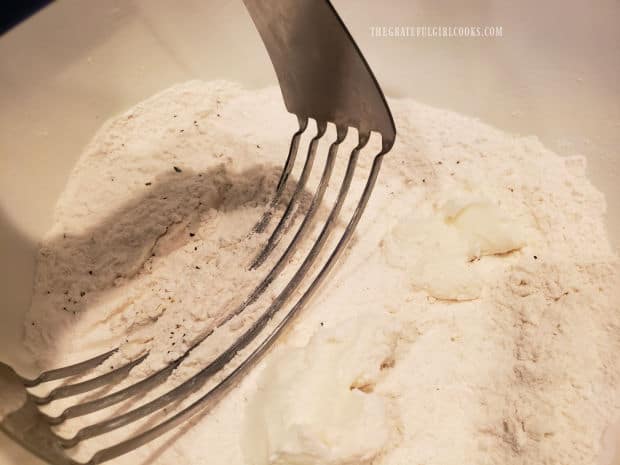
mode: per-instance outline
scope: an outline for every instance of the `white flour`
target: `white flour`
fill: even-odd
[[[406,100],[390,101],[398,129],[397,143],[386,159],[372,198],[350,249],[325,286],[268,356],[210,412],[117,461],[129,464],[358,464],[390,465],[437,464],[595,464],[606,427],[619,412],[618,264],[604,231],[605,198],[587,181],[583,158],[559,158],[534,139],[511,136],[468,118]],[[57,208],[54,226],[40,252],[32,307],[26,322],[27,343],[44,368],[75,361],[121,343],[122,350],[99,368],[102,373],[150,348],[150,355],[121,385],[128,385],[180,356],[202,332],[212,328],[253,289],[284,249],[278,247],[267,264],[255,272],[245,269],[269,233],[248,235],[270,200],[295,124],[285,111],[277,88],[250,92],[228,83],[191,82],[168,89],[109,122],[93,140],[78,163]],[[111,414],[117,416],[175,386],[209,363],[275,297],[304,257],[299,253],[259,303],[218,331],[190,355],[163,386],[138,400],[60,426],[63,435]],[[83,444],[74,453],[81,458],[150,424],[143,421]],[[329,209],[355,139],[352,135],[343,147],[321,219]],[[374,154],[369,151],[362,158],[350,199],[358,196]],[[309,202],[328,147],[324,142],[304,202]],[[205,388],[170,408],[167,415],[205,393]],[[53,403],[47,410],[57,412],[73,400]]]

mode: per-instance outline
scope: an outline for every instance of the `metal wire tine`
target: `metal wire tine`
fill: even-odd
[[[50,424],[55,425],[59,424],[68,419],[88,414],[116,404],[136,395],[145,393],[165,380],[189,355],[198,346],[214,332],[214,329],[211,330],[199,337],[182,355],[160,370],[137,382],[124,388],[106,395],[102,397],[68,407],[59,416],[51,416],[41,413],[45,420]],[[216,326],[220,328],[228,319]]]
[[[68,366],[43,372],[36,379],[29,379],[19,376],[25,387],[34,387],[40,384],[51,381],[65,378],[82,374],[88,370],[94,368],[99,365],[116,352],[118,351],[118,347],[109,351],[84,361]]]
[[[330,147],[324,170],[316,192],[306,215],[295,236],[284,253],[269,273],[242,304],[219,323],[218,327],[223,325],[235,316],[240,314],[245,308],[255,302],[280,272],[305,236],[318,208],[322,201],[332,173],[339,145],[345,140],[348,128],[340,126],[337,130],[337,137]],[[130,386],[101,398],[67,408],[61,415],[55,417],[45,416],[46,420],[52,424],[58,424],[67,419],[87,414],[120,402],[134,395],[148,391],[151,387],[166,379],[169,375],[194,348],[213,332],[210,332],[196,343],[181,356],[165,368]]]
[[[246,359],[211,390],[178,413],[147,430],[118,444],[101,450],[93,455],[87,465],[94,465],[113,459],[147,443],[175,427],[201,410],[206,403],[235,385],[236,381],[265,353],[292,319],[300,312],[323,282],[348,244],[366,206],[377,178],[383,156],[387,152],[383,151],[376,156],[364,190],[352,217],[339,241],[327,261],[299,300],[278,324],[275,328]],[[249,343],[263,328],[290,296],[310,267],[333,229],[349,189],[359,152],[368,140],[368,136],[361,136],[366,138],[352,152],[346,174],[336,202],[317,240],[301,266],[287,287],[272,304],[232,346],[201,372],[188,380],[167,394],[192,392],[200,387],[205,381],[196,379],[217,364],[216,371],[228,363],[230,353],[235,354]]]
[[[255,225],[252,230],[257,233],[262,233],[269,223],[273,214],[273,210],[279,202],[283,191],[294,165],[298,151],[301,136],[308,126],[308,118],[306,117],[297,116],[299,128],[293,135],[291,141],[287,158],[278,182],[274,196],[270,203],[269,207],[263,214],[260,220]]]
[[[102,421],[83,428],[70,438],[58,437],[63,447],[73,447],[82,441],[108,432],[138,420],[197,390],[214,374],[221,370],[243,348],[252,341],[296,289],[314,262],[336,223],[338,216],[343,205],[352,181],[360,151],[368,143],[368,135],[360,135],[360,142],[352,151],[344,178],[336,201],[315,243],[300,267],[287,285],[269,307],[237,340],[207,366],[190,378],[161,396],[117,417]]]
[[[317,121],[317,133],[312,139],[309,145],[307,154],[300,178],[286,208],[284,213],[268,240],[265,246],[258,255],[250,266],[250,269],[255,269],[262,265],[277,244],[281,236],[288,221],[297,205],[300,195],[304,190],[308,179],[312,169],[319,141],[326,132],[327,124],[325,121]]]
[[[276,194],[280,195],[284,188],[284,187],[293,168],[298,150],[301,135],[307,127],[308,123],[308,117],[297,115],[299,128],[293,136],[287,159],[276,188]]]
[[[317,211],[323,200],[325,192],[329,183],[332,173],[339,147],[346,137],[348,131],[348,127],[337,127],[337,135],[336,139],[330,146],[323,173],[319,182],[317,190],[305,215],[302,223],[296,233],[293,239],[283,254],[268,274],[241,305],[237,311],[233,313],[231,317],[239,314],[248,306],[255,302],[276,277],[291,257],[309,230],[309,226],[312,222]]]
[[[128,375],[131,369],[142,362],[147,357],[148,352],[138,358],[123,365],[116,369],[93,378],[80,382],[59,387],[54,389],[45,396],[39,396],[29,393],[29,395],[36,404],[43,405],[55,400],[72,396],[87,392],[94,389],[101,387],[120,380]]]
[[[10,438],[22,444],[25,448],[38,457],[45,463],[56,465],[84,465],[69,457],[56,440],[51,432],[50,427],[44,422],[40,421],[40,411],[34,402],[28,398],[24,404],[17,410],[7,415],[0,424],[0,430]]]
[[[142,394],[147,392],[153,387],[164,381],[181,363],[189,354],[202,340],[202,338],[182,355],[164,368],[137,382],[131,385],[102,397],[68,407],[60,414],[56,416],[52,416],[41,413],[45,420],[52,425],[57,425],[69,419],[85,415],[108,407],[114,405],[138,394]]]

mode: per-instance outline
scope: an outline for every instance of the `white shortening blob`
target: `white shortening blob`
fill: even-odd
[[[505,212],[487,199],[473,198],[464,193],[460,192],[455,194],[439,209],[432,209],[430,214],[418,214],[415,209],[395,226],[386,239],[386,253],[388,262],[406,271],[409,279],[414,286],[424,290],[433,297],[443,300],[464,301],[478,299],[485,284],[485,280],[481,269],[472,262],[483,256],[509,253],[525,246],[523,227]]]
[[[283,351],[271,360],[260,377],[257,389],[249,404],[245,430],[245,449],[248,462],[257,465],[363,464],[368,463],[383,449],[390,435],[390,423],[386,411],[386,399],[373,391],[384,369],[391,365],[398,337],[396,328],[385,327],[385,323],[374,321],[368,316],[347,321],[333,328],[319,328],[307,346]]]

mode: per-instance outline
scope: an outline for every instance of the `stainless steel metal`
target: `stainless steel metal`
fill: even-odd
[[[44,373],[35,380],[29,382],[20,376],[8,365],[0,363],[0,387],[4,396],[21,400],[15,410],[2,419],[0,424],[2,431],[31,452],[48,462],[55,465],[80,465],[67,456],[59,441],[43,418],[35,402],[28,395],[25,389],[25,384],[37,384],[54,379],[61,379],[63,375],[71,376],[80,372],[86,366],[90,367],[92,363],[103,361],[112,354],[108,353],[94,359],[89,360],[79,364]]]
[[[304,118],[298,117],[299,128],[293,135],[289,149],[289,153],[276,188],[276,192],[268,209],[266,210],[261,219],[257,223],[254,228],[254,232],[263,232],[270,220],[273,214],[273,209],[280,201],[283,189],[293,168],[299,146],[301,136],[306,129],[308,124],[308,119]]]
[[[264,42],[276,72],[287,109],[291,113],[321,121],[333,122],[338,126],[348,126],[357,128],[363,133],[378,132],[382,135],[386,147],[392,147],[396,132],[392,117],[382,92],[371,70],[348,31],[330,3],[322,0],[243,0]]]
[[[317,121],[317,132],[310,142],[299,180],[276,226],[249,268],[257,269],[265,263],[291,226],[315,162],[320,140],[324,137],[328,122],[336,125],[336,140],[331,143],[320,180],[307,210],[292,239],[270,270],[243,302],[221,319],[218,327],[226,324],[259,299],[289,263],[310,231],[331,179],[339,147],[346,138],[349,126],[358,130],[358,143],[352,152],[335,201],[315,241],[310,247],[302,263],[278,295],[239,337],[210,363],[188,379],[161,395],[121,414],[82,428],[72,438],[62,438],[53,433],[49,426],[111,406],[129,399],[138,398],[165,381],[192,351],[213,333],[214,329],[206,332],[182,355],[168,366],[134,384],[90,400],[72,405],[55,417],[39,412],[37,405],[112,385],[148,357],[148,351],[132,361],[105,374],[58,387],[45,395],[36,396],[25,390],[45,382],[86,374],[113,354],[116,349],[76,365],[46,372],[31,380],[20,377],[8,366],[0,364],[0,383],[26,395],[24,404],[1,422],[0,427],[19,442],[49,462],[62,465],[79,465],[63,451],[85,440],[117,429],[153,414],[201,389],[210,378],[232,362],[240,351],[254,342],[256,346],[222,381],[188,406],[162,421],[113,446],[100,450],[85,464],[92,465],[113,459],[146,443],[174,427],[218,399],[265,353],[293,318],[302,309],[324,281],[349,242],[371,195],[384,155],[392,148],[395,136],[394,122],[384,97],[368,65],[334,9],[326,0],[243,0],[264,42],[275,68],[287,109],[298,117],[299,129],[293,134],[287,159],[270,206],[254,228],[253,233],[261,233],[266,229],[280,203],[296,159],[302,134],[306,131],[309,119]],[[367,145],[372,131],[380,133],[382,148],[374,159],[364,190],[342,235],[326,260],[299,298],[269,332],[268,325],[281,311],[312,271],[337,224],[352,182],[361,150]]]
[[[312,118],[317,121],[334,123],[338,127],[355,127],[362,133],[378,132],[382,138],[383,153],[389,151],[394,143],[396,132],[393,119],[382,92],[370,68],[341,19],[328,1],[304,0],[293,1],[289,0],[243,0],[264,42],[274,67],[287,109],[299,118]],[[290,214],[288,210],[251,267],[257,266],[265,260],[275,245]]]
[[[93,390],[121,380],[123,378],[128,375],[132,368],[139,364],[147,357],[148,353],[145,354],[130,362],[129,362],[114,370],[96,377],[80,382],[59,387],[53,390],[44,396],[38,396],[31,394],[32,400],[39,405],[48,403],[55,400],[73,396]]]
[[[306,159],[301,175],[294,192],[281,219],[272,233],[267,243],[260,253],[255,259],[251,265],[252,270],[258,268],[265,260],[269,254],[277,244],[281,235],[284,231],[286,224],[290,218],[295,208],[300,195],[302,194],[304,190],[312,169],[319,141],[325,134],[327,127],[326,122],[317,122],[317,134],[310,142]]]
[[[107,352],[82,362],[69,366],[44,372],[34,379],[21,378],[23,383],[27,387],[33,387],[42,383],[65,378],[82,374],[84,372],[97,366],[108,358],[118,350],[118,347]]]

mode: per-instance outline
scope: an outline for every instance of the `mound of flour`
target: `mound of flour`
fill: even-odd
[[[407,100],[390,101],[397,125],[398,141],[386,158],[375,191],[351,247],[327,283],[278,344],[240,384],[212,409],[137,451],[118,459],[118,463],[169,464],[443,464],[597,464],[606,427],[619,415],[618,267],[604,227],[605,200],[586,178],[583,157],[562,158],[544,148],[535,138],[507,135],[476,120]],[[216,328],[262,278],[282,248],[258,271],[246,269],[270,231],[252,235],[252,228],[268,205],[296,123],[285,111],[277,88],[248,92],[229,82],[195,82],[176,85],[109,121],[93,139],[76,166],[56,209],[55,223],[40,250],[32,305],[25,323],[27,344],[43,368],[74,361],[120,344],[121,350],[97,369],[103,373],[149,349],[149,355],[122,384],[131,384],[177,358],[205,332]],[[61,425],[60,432],[66,435],[109,414],[118,415],[181,383],[213,359],[267,304],[258,305],[219,329],[183,362],[164,385],[140,399]],[[149,425],[142,422],[83,444],[73,453],[83,456]],[[328,212],[355,138],[353,133],[345,142],[320,219]],[[269,304],[303,256],[299,253],[263,298]],[[362,186],[374,153],[366,151],[354,180],[354,195]],[[315,175],[301,201],[306,204],[317,181]],[[56,412],[75,400],[64,400],[47,407]],[[323,163],[327,141],[319,148],[318,167]],[[204,389],[173,407],[191,403]]]

